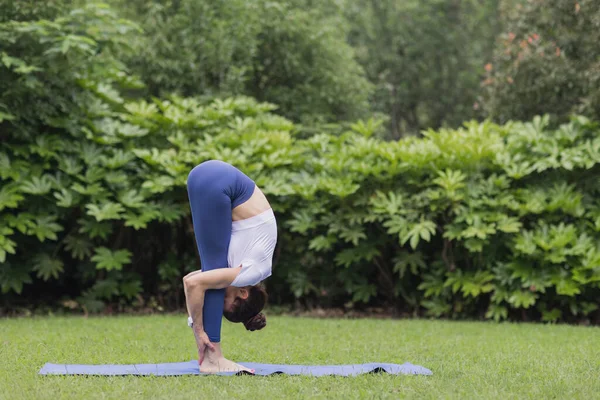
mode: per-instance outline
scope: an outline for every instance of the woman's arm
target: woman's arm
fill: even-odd
[[[191,273],[184,277],[184,290],[186,298],[186,304],[188,313],[192,318],[195,331],[204,331],[202,321],[203,316],[202,312],[204,303],[204,297],[206,290],[213,289],[220,289],[228,287],[239,274],[241,267],[235,268],[221,268],[208,271]]]
[[[254,373],[254,371],[228,360],[224,358],[221,350],[220,343],[212,343],[207,335],[204,331],[203,320],[203,315],[204,297],[207,290],[216,289],[223,289],[229,286],[241,271],[241,266],[236,268],[223,268],[206,271],[196,272],[189,274],[184,277],[184,289],[186,297],[186,305],[188,309],[188,314],[192,317],[193,323],[193,329],[198,348],[200,371],[207,373],[213,373],[227,371],[238,371],[242,370]],[[221,299],[220,307],[224,306]]]

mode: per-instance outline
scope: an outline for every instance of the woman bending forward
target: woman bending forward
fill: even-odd
[[[266,325],[266,318],[261,312],[267,300],[267,294],[261,282],[271,275],[273,254],[277,239],[277,227],[273,211],[265,196],[250,178],[231,165],[221,161],[211,160],[196,166],[188,175],[187,188],[191,209],[195,236],[201,261],[201,271],[192,272],[183,278],[187,310],[189,315],[188,323],[193,329],[198,349],[200,372],[210,373],[228,371],[252,371],[223,357],[220,345],[221,321],[223,314],[230,322],[243,322],[246,328],[251,331],[261,329]]]

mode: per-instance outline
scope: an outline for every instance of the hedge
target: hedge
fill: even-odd
[[[63,306],[91,312],[138,307],[176,308],[182,305],[181,275],[199,267],[185,188],[188,171],[203,160],[219,159],[232,163],[251,176],[266,193],[278,217],[280,233],[273,276],[268,283],[272,304],[299,303],[329,307],[392,306],[399,311],[438,317],[597,322],[600,293],[600,125],[578,115],[561,127],[548,127],[548,117],[502,125],[471,122],[456,130],[427,131],[421,136],[390,142],[376,139],[377,121],[359,121],[340,134],[323,133],[306,136],[291,122],[272,113],[275,107],[246,98],[203,100],[189,98],[137,99],[131,95],[139,85],[110,50],[127,44],[127,33],[138,28],[115,17],[107,7],[90,6],[57,20],[0,24],[0,264],[0,284],[4,308],[36,305]]]

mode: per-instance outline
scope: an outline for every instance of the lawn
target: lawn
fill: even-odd
[[[66,363],[142,363],[186,361],[195,357],[194,342],[184,316],[163,316],[82,318],[78,317],[11,319],[0,319],[0,398],[13,399],[146,399],[167,398],[171,399],[278,398],[431,398],[488,399],[492,398],[581,399],[600,399],[600,329],[587,327],[413,320],[327,320],[285,317],[272,317],[264,331],[249,333],[242,326],[223,322],[223,345],[226,356],[234,360],[271,363],[310,364],[337,364],[371,362],[411,363],[425,366],[433,371],[433,376],[393,376],[378,374],[355,377],[296,377],[286,376],[256,377],[250,376],[116,377],[38,376],[37,372],[45,362]]]

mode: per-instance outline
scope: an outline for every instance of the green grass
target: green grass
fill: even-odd
[[[37,372],[45,362],[66,363],[118,363],[173,362],[193,359],[195,354],[193,337],[182,316],[150,316],[140,317],[1,319],[0,324],[0,398],[15,399],[97,399],[166,399],[283,398],[432,398],[488,399],[492,398],[589,399],[600,398],[600,328],[522,324],[465,323],[438,321],[403,320],[325,320],[284,317],[271,317],[267,328],[260,332],[247,333],[242,326],[223,322],[224,354],[233,360],[271,363],[310,364],[337,364],[370,362],[413,363],[431,368],[433,376],[392,376],[380,374],[351,377],[323,377],[319,378],[282,376],[260,377],[247,376],[229,377],[210,376],[156,377],[114,377],[38,376]]]

